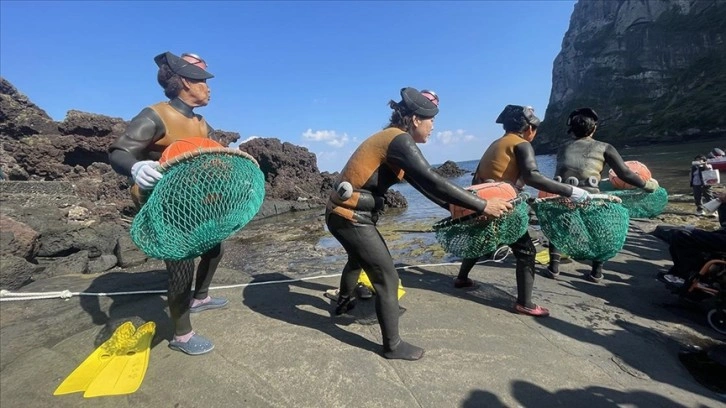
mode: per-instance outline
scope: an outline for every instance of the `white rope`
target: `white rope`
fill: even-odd
[[[13,301],[52,299],[59,298],[67,300],[75,296],[87,296],[106,297],[128,295],[166,294],[168,290],[156,290],[113,292],[72,292],[68,290],[44,292],[12,292],[4,289],[0,291],[0,302]],[[216,286],[208,288],[211,290],[220,289],[241,288],[251,286],[256,286],[314,280],[340,276],[341,272],[336,274],[320,275],[308,277],[296,278],[239,284]],[[490,262],[498,263],[502,263],[511,252],[511,249],[507,246],[502,246],[495,251],[491,258],[475,263],[478,265]],[[424,264],[399,267],[395,269],[402,270],[424,267],[430,267],[456,265],[460,265],[460,262],[448,263]]]

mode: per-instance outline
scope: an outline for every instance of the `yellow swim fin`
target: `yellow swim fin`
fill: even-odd
[[[155,332],[155,324],[152,320],[138,327],[131,343],[124,353],[119,353],[113,356],[110,361],[88,386],[84,394],[84,398],[102,396],[130,394],[138,390],[143,380],[148,367],[148,363],[150,355],[150,348]]]
[[[535,262],[539,264],[545,265],[549,264],[550,257],[549,254],[549,249],[545,249],[538,252],[537,253],[535,257]]]
[[[148,322],[136,329],[132,322],[126,322],[117,328],[112,337],[100,346],[78,367],[63,381],[55,391],[53,395],[61,395],[84,391],[85,398],[108,395],[121,395],[135,392],[139,387],[147,370],[151,342],[155,333],[155,322]]]
[[[538,252],[535,257],[535,262],[544,265],[548,265],[550,261],[549,249],[545,249]],[[569,255],[562,253],[560,255],[561,257],[559,262],[564,263],[570,262]]]
[[[111,356],[125,348],[132,338],[136,330],[132,322],[128,321],[118,327],[110,338],[100,346],[81,363],[57,388],[53,395],[61,395],[83,391],[88,387],[95,378],[108,364],[111,360]]]
[[[365,271],[361,269],[361,272],[359,276],[358,283],[362,284],[375,293],[375,290]],[[400,300],[406,292],[405,291],[402,285],[402,283],[400,279],[399,278],[398,295],[398,299]]]

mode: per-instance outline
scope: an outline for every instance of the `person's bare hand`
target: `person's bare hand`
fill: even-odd
[[[509,201],[499,198],[492,198],[487,200],[487,204],[483,211],[485,215],[497,218],[506,212],[512,209],[512,205]]]

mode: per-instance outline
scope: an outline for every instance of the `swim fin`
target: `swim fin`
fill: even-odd
[[[129,393],[136,391],[144,377],[148,362],[150,344],[155,332],[155,322],[148,322],[136,329],[132,322],[128,321],[119,326],[110,338],[100,346],[79,365],[55,390],[54,395],[61,395],[84,391],[84,398],[105,395],[117,395]],[[129,367],[133,372],[127,371]]]
[[[138,390],[144,378],[148,365],[150,354],[150,348],[155,332],[155,325],[154,321],[149,321],[138,328],[133,336],[133,340],[124,353],[120,353],[112,357],[109,362],[90,384],[85,391],[84,396],[86,398],[101,396],[130,394]]]
[[[362,270],[359,276],[358,283],[362,284],[375,293],[375,289],[373,287],[372,283],[364,270]],[[400,279],[399,278],[398,293],[398,299],[400,300],[406,292],[404,288]]]
[[[544,249],[536,253],[535,260],[536,263],[544,265],[548,265],[550,261],[549,249]],[[560,254],[561,257],[560,260],[561,263],[565,263],[570,262],[569,256],[565,254]]]
[[[535,257],[535,262],[539,264],[545,265],[549,264],[550,257],[549,254],[549,249],[545,249],[538,252],[537,253]]]

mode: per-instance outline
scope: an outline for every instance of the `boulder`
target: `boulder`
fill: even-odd
[[[43,232],[39,238],[40,248],[37,256],[50,257],[66,256],[82,250],[89,250],[89,257],[96,257],[106,254],[114,254],[115,249],[118,237],[127,234],[122,226],[108,223],[102,223],[89,226],[77,225],[55,226]]]
[[[215,137],[218,142],[227,148],[231,144],[237,142],[240,137],[239,133],[235,132],[231,132],[218,130],[215,130]]]
[[[37,257],[38,265],[45,267],[42,276],[44,278],[62,275],[75,274],[84,274],[89,273],[89,251],[84,250],[62,257]]]
[[[448,178],[452,178],[461,176],[467,173],[467,170],[462,169],[453,161],[447,161],[443,164],[434,170],[442,176]]]
[[[62,135],[76,135],[88,137],[102,137],[110,135],[118,136],[124,132],[126,127],[126,122],[122,119],[96,114],[83,112],[75,110],[70,110],[63,121],[59,123],[58,129]]]
[[[258,162],[265,176],[266,186],[266,197],[272,199],[297,201],[301,199],[310,199],[320,206],[324,201],[332,185],[331,176],[325,177],[318,170],[316,156],[305,148],[286,142],[282,144],[278,138],[255,138],[239,145],[239,149],[252,155]]]
[[[400,192],[393,190],[388,190],[384,197],[384,204],[386,208],[407,208],[408,204],[406,198]]]
[[[8,136],[12,138],[20,138],[28,135],[57,133],[58,129],[57,123],[53,121],[47,113],[29,100],[25,95],[21,93],[9,82],[4,78],[0,77],[0,134]]]
[[[90,258],[88,262],[88,273],[99,273],[104,272],[113,268],[117,265],[118,261],[115,255],[109,254],[105,254],[95,258]]]
[[[10,290],[15,290],[33,281],[33,277],[43,271],[44,267],[39,265],[33,264],[20,257],[10,255],[6,256],[0,256],[0,288]]]
[[[30,260],[36,256],[38,249],[38,232],[26,224],[15,220],[5,215],[0,214],[0,256],[13,256]]]
[[[144,264],[148,258],[133,242],[128,234],[124,234],[119,237],[118,238],[116,246],[114,249],[114,254],[118,261],[118,266],[122,268],[128,268]]]

